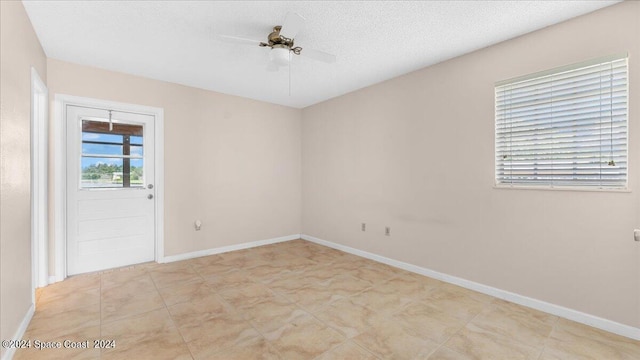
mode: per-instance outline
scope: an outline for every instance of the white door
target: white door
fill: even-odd
[[[154,260],[155,253],[154,158],[154,116],[67,105],[66,115],[67,161],[67,273],[71,275],[140,263]]]

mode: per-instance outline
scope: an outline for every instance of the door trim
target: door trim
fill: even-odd
[[[48,205],[48,127],[48,90],[35,68],[31,67],[31,195],[31,222],[32,276],[32,300],[35,305],[35,289],[48,285],[48,216],[49,212]]]
[[[55,261],[55,281],[63,281],[67,276],[66,239],[66,212],[67,208],[66,199],[66,147],[67,143],[65,126],[66,120],[66,109],[69,105],[118,111],[123,112],[129,112],[153,116],[155,128],[154,143],[155,149],[155,220],[155,261],[160,262],[164,256],[164,123],[164,110],[161,108],[125,103],[61,94],[55,94],[54,149],[54,187]]]

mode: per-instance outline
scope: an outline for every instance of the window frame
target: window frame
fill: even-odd
[[[504,80],[494,83],[494,146],[493,157],[494,161],[493,174],[493,189],[521,190],[568,191],[592,192],[628,193],[632,192],[629,186],[630,182],[631,168],[629,156],[630,139],[631,139],[629,118],[631,103],[630,105],[629,86],[630,79],[629,72],[629,58],[628,53],[620,53],[589,60],[516,77]],[[627,77],[626,86],[626,115],[625,119],[627,136],[626,141],[626,154],[627,166],[624,186],[618,187],[613,187],[600,185],[596,186],[576,185],[564,185],[542,184],[538,185],[511,183],[500,183],[497,176],[498,164],[497,152],[498,146],[498,120],[497,113],[498,103],[496,94],[497,87],[505,85],[551,75],[567,71],[574,70],[606,62],[610,62],[623,59],[626,61],[626,72]]]

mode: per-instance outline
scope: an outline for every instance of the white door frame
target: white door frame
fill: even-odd
[[[35,68],[31,67],[31,186],[31,239],[32,261],[32,300],[35,305],[35,289],[39,287],[45,287],[48,283],[48,191],[48,90]]]
[[[164,255],[164,231],[163,226],[164,220],[164,126],[163,109],[159,108],[69,95],[55,94],[55,108],[54,137],[55,141],[54,152],[55,169],[54,184],[54,197],[55,207],[54,211],[55,235],[55,279],[51,282],[64,280],[67,276],[66,241],[66,149],[67,142],[66,135],[66,109],[68,105],[135,113],[153,116],[155,125],[155,164],[155,262],[162,262]]]

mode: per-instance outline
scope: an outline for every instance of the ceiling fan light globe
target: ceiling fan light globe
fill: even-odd
[[[269,57],[271,61],[271,62],[279,66],[285,66],[289,64],[290,56],[290,50],[287,48],[274,48],[270,50]]]

